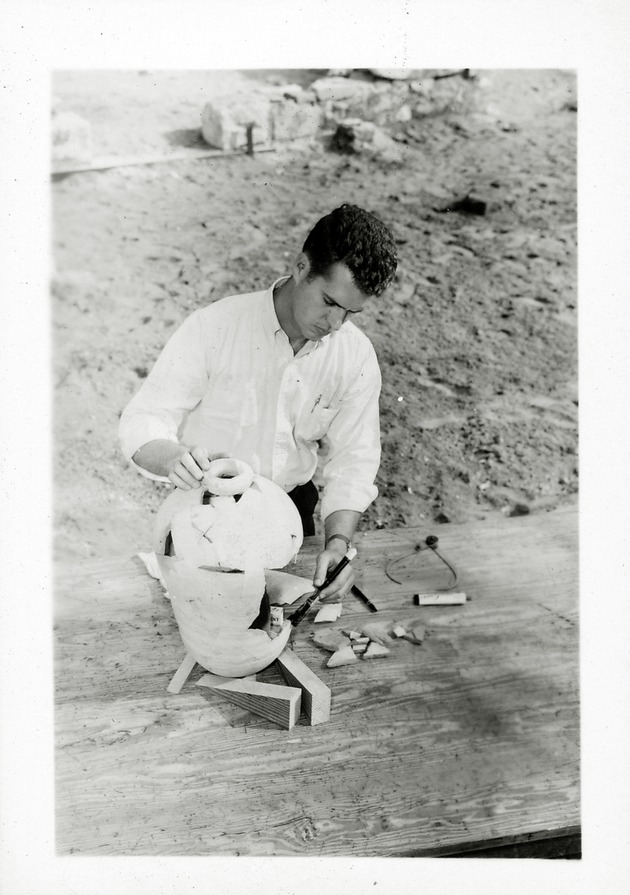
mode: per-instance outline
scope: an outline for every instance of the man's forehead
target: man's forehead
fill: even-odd
[[[327,296],[348,309],[352,309],[352,305],[357,304],[362,305],[369,297],[356,285],[352,272],[343,262],[335,262],[322,277],[325,284],[325,291]]]

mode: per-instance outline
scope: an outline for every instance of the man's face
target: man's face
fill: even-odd
[[[292,307],[293,319],[297,332],[305,339],[317,341],[332,332],[338,330],[345,321],[362,310],[369,296],[362,292],[355,284],[350,270],[342,263],[333,264],[325,274],[309,279],[310,265],[308,257],[303,254],[298,257],[293,273],[294,287]]]

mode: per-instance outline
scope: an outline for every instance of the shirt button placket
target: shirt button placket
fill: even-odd
[[[277,414],[277,425],[273,456],[273,474],[275,479],[284,468],[292,446],[293,438],[293,425],[291,419],[291,411],[296,385],[298,381],[297,369],[294,363],[290,362],[286,366],[281,379],[278,397]]]

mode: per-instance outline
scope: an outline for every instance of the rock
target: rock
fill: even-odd
[[[366,121],[356,118],[350,118],[343,121],[340,125],[352,131],[357,141],[362,144],[369,144],[374,142],[375,135],[377,131],[377,126],[372,122]]]
[[[70,111],[60,111],[58,104],[53,111],[51,128],[52,150],[52,160],[56,162],[62,161],[87,162],[92,161],[92,134],[90,122],[75,113]]]
[[[390,654],[390,650],[386,647],[377,642],[371,642],[368,646],[363,658],[365,659],[385,657]]]
[[[317,80],[311,84],[310,89],[314,91],[319,102],[323,103],[329,101],[335,102],[365,99],[372,92],[372,87],[368,82],[344,77],[326,77]]]
[[[403,105],[395,114],[395,120],[399,122],[405,123],[411,120],[412,116],[411,108],[407,105]]]
[[[423,100],[423,101],[415,103],[412,110],[412,118],[422,118],[433,115],[435,111],[434,106],[427,100]]]
[[[313,642],[318,646],[330,652],[336,652],[344,646],[348,645],[348,638],[339,631],[328,631],[316,631],[313,636]]]
[[[376,69],[370,68],[369,72],[376,77],[383,79],[392,81],[399,80],[407,80],[417,75],[417,70],[409,69]]]
[[[304,92],[304,88],[297,84],[289,84],[285,85],[281,88],[282,96],[293,100],[296,102],[301,102]]]
[[[361,627],[361,634],[368,637],[373,641],[383,646],[392,641],[386,630],[387,625],[384,623],[367,623]]]
[[[311,105],[305,102],[297,102],[290,100],[271,103],[270,120],[271,137],[275,141],[286,142],[305,137],[312,137],[322,127],[324,118],[323,109],[317,105]]]
[[[404,306],[408,304],[413,298],[416,292],[416,284],[412,282],[410,283],[402,284],[396,288],[392,293],[392,297],[395,302]]]
[[[271,118],[269,97],[265,95],[245,94],[214,101],[204,107],[202,114],[202,135],[208,144],[224,151],[235,150],[247,146],[247,125],[254,122],[253,136],[254,144],[263,144],[271,142]]]
[[[508,509],[507,515],[510,517],[517,517],[527,515],[531,512],[529,506],[523,503],[518,503],[518,502]]]
[[[442,212],[460,212],[482,216],[486,215],[487,203],[484,201],[469,195],[461,199],[452,201],[444,208],[439,210]]]
[[[349,118],[340,122],[331,140],[331,148],[336,151],[347,154],[362,153],[381,158],[387,161],[399,161],[403,158],[401,148],[393,139],[374,123],[354,118]]]
[[[425,634],[425,630],[423,626],[419,625],[414,627],[412,632],[414,639],[415,637],[416,642],[420,643],[424,640]]]
[[[351,646],[348,645],[335,652],[330,658],[327,663],[327,667],[336,667],[351,664],[358,662],[358,659]]]
[[[370,93],[361,104],[354,102],[349,104],[347,116],[357,116],[381,126],[387,126],[396,123],[396,116],[400,109],[408,104],[410,95],[407,82],[378,82],[373,85]]]
[[[313,104],[317,103],[317,96],[315,92],[310,88],[306,88],[303,92],[299,101],[301,102]]]

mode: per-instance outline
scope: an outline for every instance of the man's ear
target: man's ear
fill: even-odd
[[[305,252],[300,252],[296,258],[293,267],[292,274],[295,281],[299,283],[304,281],[307,278],[311,268],[310,261]]]

